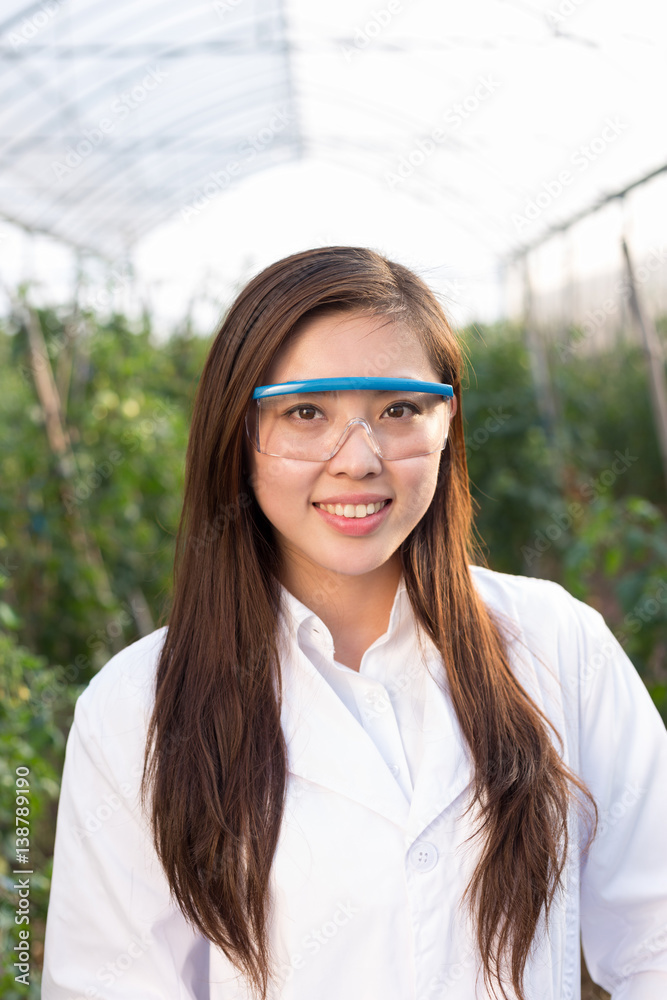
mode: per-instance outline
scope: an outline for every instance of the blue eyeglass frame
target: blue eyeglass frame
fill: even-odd
[[[443,383],[431,382],[402,378],[364,377],[333,377],[296,381],[255,387],[251,398],[258,399],[277,395],[290,394],[312,391],[324,391],[354,389],[398,390],[402,389],[433,393],[449,398],[454,397],[454,391],[452,385]]]

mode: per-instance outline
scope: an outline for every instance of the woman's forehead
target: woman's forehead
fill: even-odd
[[[266,382],[276,383],[299,378],[315,378],[363,375],[433,379],[437,374],[431,367],[429,359],[417,333],[400,321],[387,316],[348,314],[317,316],[307,323],[285,344],[275,357]]]

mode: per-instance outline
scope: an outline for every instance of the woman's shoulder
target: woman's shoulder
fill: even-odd
[[[518,634],[530,650],[547,658],[557,669],[562,678],[582,669],[595,651],[603,647],[607,653],[616,653],[617,642],[600,612],[571,594],[566,588],[554,581],[499,572],[471,564],[470,571],[475,587],[488,608],[499,615],[511,634]]]
[[[167,632],[166,625],[132,643],[111,657],[89,682],[78,698],[76,705],[76,717],[85,716],[92,731],[102,734],[117,730],[119,726],[137,725],[141,719],[146,724],[154,703],[157,665]]]
[[[522,625],[533,622],[539,618],[543,627],[557,627],[563,624],[571,624],[575,617],[586,623],[603,623],[603,617],[597,610],[575,597],[559,583],[547,579],[510,574],[475,565],[469,565],[471,576],[478,592],[486,604],[516,620]]]

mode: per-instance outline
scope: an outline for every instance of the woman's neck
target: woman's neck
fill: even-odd
[[[291,572],[284,573],[283,584],[296,598],[318,615],[331,633],[338,661],[357,670],[364,651],[379,637],[387,631],[390,616],[401,574],[400,558],[392,559],[371,572],[360,575],[352,575],[332,572],[320,567],[310,570],[292,567]]]

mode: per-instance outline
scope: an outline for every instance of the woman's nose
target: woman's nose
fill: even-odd
[[[347,471],[356,476],[371,471],[380,470],[382,466],[382,461],[377,451],[370,427],[363,418],[353,418],[345,428],[336,446],[336,450],[330,460],[330,471]]]

